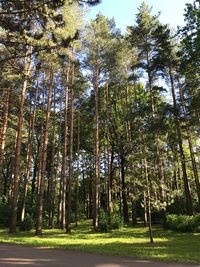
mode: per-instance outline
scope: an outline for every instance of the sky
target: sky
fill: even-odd
[[[138,8],[141,4],[142,0],[102,0],[102,3],[96,6],[91,8],[89,15],[88,13],[87,19],[95,18],[96,14],[100,12],[104,15],[109,18],[113,18],[114,16],[116,22],[116,26],[124,32],[127,26],[133,25],[135,21],[135,16],[138,12]],[[160,11],[161,12],[160,19],[161,22],[170,24],[175,30],[178,25],[180,26],[184,25],[184,15],[183,17],[185,5],[187,3],[193,3],[193,0],[147,0],[145,1],[148,5],[153,7],[152,14],[156,14]]]

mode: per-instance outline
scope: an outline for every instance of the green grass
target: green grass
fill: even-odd
[[[190,233],[178,233],[164,230],[158,227],[154,228],[154,244],[149,244],[148,229],[140,227],[133,228],[125,227],[119,230],[116,230],[109,233],[97,233],[93,232],[92,227],[87,223],[85,223],[77,229],[73,228],[71,233],[69,236],[60,230],[44,230],[42,237],[34,237],[34,231],[17,233],[16,235],[9,235],[7,229],[0,229],[0,242],[12,243],[29,245],[76,250],[111,255],[130,256],[136,258],[157,260],[173,262],[196,263],[200,263],[200,234]]]

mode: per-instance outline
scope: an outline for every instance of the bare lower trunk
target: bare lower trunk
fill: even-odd
[[[39,172],[41,173],[40,176],[40,183],[38,200],[37,207],[36,230],[36,234],[37,236],[41,236],[42,234],[42,227],[43,211],[44,191],[45,182],[46,162],[47,153],[48,137],[48,133],[50,117],[51,109],[52,92],[53,86],[53,72],[54,71],[50,70],[50,82],[48,96],[47,106],[45,122],[43,134],[42,139],[42,143],[43,143],[42,147],[41,160],[41,164]]]
[[[54,227],[54,207],[55,203],[56,185],[56,154],[55,150],[56,140],[55,133],[56,135],[56,105],[55,101],[56,90],[54,85],[54,93],[53,116],[53,126],[52,143],[51,162],[51,164],[50,169],[51,167],[50,176],[50,185],[49,204],[49,227],[52,228]]]
[[[69,95],[68,97],[69,91],[69,78],[70,66],[70,62],[69,65],[67,69],[66,83],[65,102],[65,116],[64,131],[63,144],[62,163],[61,185],[61,229],[65,229],[66,225],[66,198],[67,180],[67,144],[68,126],[68,101]]]
[[[33,113],[31,115],[29,125],[29,132],[27,148],[26,159],[26,165],[24,181],[24,189],[22,206],[21,217],[21,222],[23,222],[25,217],[25,210],[27,195],[28,187],[28,183],[30,172],[30,165],[31,159],[32,147],[34,132],[35,119],[36,113],[36,109],[38,90],[38,85],[37,85],[35,94],[34,103]]]
[[[10,94],[11,92],[9,88],[8,89],[4,89],[3,100],[3,105],[2,110],[3,108],[2,121],[0,131],[0,188],[0,193],[2,193],[1,190],[3,191],[3,174],[2,176],[3,168],[4,151],[5,147],[6,137],[8,122],[9,104]]]
[[[178,140],[179,148],[181,159],[181,161],[183,176],[184,189],[186,201],[186,211],[188,215],[192,215],[193,214],[193,210],[191,194],[190,192],[188,179],[187,172],[186,163],[186,159],[183,147],[182,135],[181,130],[180,123],[178,115],[178,109],[177,104],[175,91],[174,80],[171,67],[170,66],[169,71],[171,86],[172,95],[174,108],[174,115],[176,128]]]
[[[187,113],[188,113],[186,106],[185,99],[183,92],[182,92],[179,80],[178,78],[179,87],[179,91],[181,102],[183,108],[184,116],[186,127],[187,136],[189,147],[191,160],[192,162],[192,167],[195,180],[196,187],[198,199],[199,205],[200,207],[200,186],[199,177],[196,160],[195,157],[194,149],[193,147],[191,134],[189,122]]]
[[[152,243],[154,242],[153,237],[152,231],[152,227],[151,210],[151,197],[149,181],[149,176],[147,162],[146,158],[144,158],[144,171],[146,183],[146,190],[147,196],[146,200],[147,204],[148,223],[149,231],[150,242]]]
[[[99,199],[100,183],[100,179],[99,174],[100,176],[99,163],[99,109],[98,100],[99,102],[98,95],[98,75],[99,77],[98,61],[95,66],[94,82],[95,100],[95,191],[94,204],[94,215],[93,213],[94,219],[94,226],[95,230],[98,230],[99,222]]]
[[[11,207],[11,214],[10,233],[16,233],[17,212],[18,204],[19,185],[20,173],[20,167],[21,153],[22,133],[23,129],[24,111],[24,105],[26,96],[26,92],[28,81],[28,77],[30,73],[31,67],[31,58],[26,58],[25,61],[25,75],[21,92],[20,103],[18,119],[17,128],[17,135],[16,144],[15,155],[14,170],[13,187],[13,191]]]
[[[68,199],[67,204],[67,213],[66,228],[66,232],[69,233],[70,233],[71,229],[71,189],[73,174],[73,144],[74,126],[74,62],[72,65],[72,79],[71,94],[70,111],[71,109],[70,116],[71,114],[70,123],[70,135],[69,160],[69,175],[68,182],[67,199]]]
[[[80,112],[80,108],[78,108],[78,118],[77,141],[77,170],[76,187],[76,192],[75,209],[75,220],[76,228],[78,225],[78,210],[79,202],[78,198],[79,192],[79,185],[80,167],[80,120],[81,116]],[[85,184],[83,180],[84,185],[83,183],[84,190],[83,188],[84,194],[84,202],[86,197],[85,190]],[[80,106],[80,88],[78,94],[78,100]],[[85,202],[84,204],[84,212],[85,210]]]

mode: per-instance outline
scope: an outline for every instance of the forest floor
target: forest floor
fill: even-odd
[[[79,224],[77,229],[73,226],[71,234],[65,234],[63,231],[56,229],[51,230],[47,229],[43,231],[43,237],[38,237],[34,236],[34,231],[28,232],[20,232],[14,235],[8,235],[8,229],[2,228],[0,230],[0,243],[8,243],[26,245],[38,247],[59,248],[84,252],[90,252],[107,255],[127,256],[139,259],[170,262],[189,263],[200,263],[200,233],[180,233],[164,230],[157,226],[153,228],[154,243],[150,245],[148,234],[148,228],[138,227],[133,228],[129,227],[126,227],[106,233],[95,233],[89,223]]]

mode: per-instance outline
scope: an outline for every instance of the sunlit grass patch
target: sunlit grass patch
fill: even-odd
[[[42,237],[37,237],[34,235],[34,231],[17,233],[16,235],[9,235],[7,229],[0,229],[0,242],[12,243],[46,247],[70,249],[88,252],[92,252],[111,255],[129,256],[137,258],[170,261],[200,263],[200,234],[186,233],[183,234],[164,230],[158,227],[154,227],[154,244],[149,244],[148,228],[138,227],[134,228],[126,227],[106,233],[95,233],[90,224],[86,223],[77,228],[73,227],[71,234],[67,234],[63,231],[56,229],[50,230],[48,229],[44,230]]]

